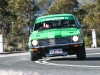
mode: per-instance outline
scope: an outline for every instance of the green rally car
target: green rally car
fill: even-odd
[[[42,57],[60,56],[62,56],[72,55],[76,54],[78,60],[85,60],[86,56],[84,39],[82,29],[82,27],[80,23],[76,17],[72,14],[53,14],[55,15],[50,15],[38,17],[36,20],[34,24],[33,31],[32,31],[30,36],[29,39],[28,45],[30,50],[31,57],[31,61],[38,60],[38,59],[42,59]]]

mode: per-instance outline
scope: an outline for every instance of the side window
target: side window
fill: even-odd
[[[43,24],[42,23],[38,23],[34,25],[34,31],[38,30]]]

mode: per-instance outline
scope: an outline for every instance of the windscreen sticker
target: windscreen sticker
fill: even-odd
[[[69,19],[73,19],[73,17],[52,17],[48,18],[38,19],[37,18],[36,23],[47,21],[54,20],[58,20]]]
[[[55,18],[50,18],[42,19],[42,21],[46,21],[53,20],[57,20],[64,19],[64,17],[53,17]],[[68,17],[67,16],[67,18],[68,18]]]

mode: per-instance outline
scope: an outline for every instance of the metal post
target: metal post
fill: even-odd
[[[96,34],[95,29],[92,29],[92,42],[93,42],[92,46],[95,48],[97,47],[96,36]]]
[[[3,36],[4,35],[0,34],[0,53],[3,53]]]

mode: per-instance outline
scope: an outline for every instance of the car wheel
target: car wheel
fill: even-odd
[[[32,50],[31,52],[31,61],[35,61],[39,59],[42,59],[42,55],[34,52]]]
[[[83,42],[82,46],[79,47],[77,51],[77,52],[76,56],[77,54],[77,59],[80,60],[85,60],[86,59],[86,55],[85,46]]]

